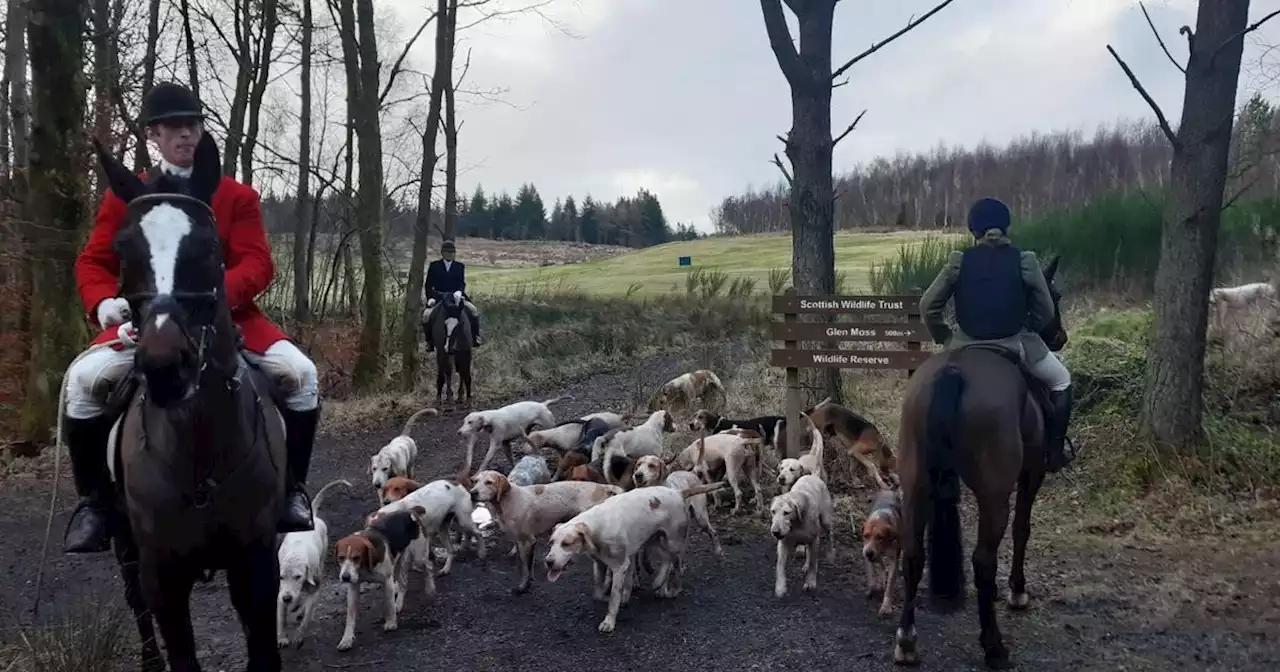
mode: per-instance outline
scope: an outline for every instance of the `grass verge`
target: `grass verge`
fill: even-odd
[[[526,285],[520,291],[476,297],[488,341],[476,351],[473,363],[476,406],[515,396],[537,396],[543,391],[551,393],[564,382],[634,364],[639,359],[665,352],[687,350],[716,342],[744,338],[764,338],[769,307],[757,297],[705,297],[700,291],[661,297],[597,297],[571,287],[548,288]],[[359,396],[351,388],[350,375],[358,340],[358,324],[330,324],[321,326],[305,339],[322,373],[322,395],[326,400],[324,428],[339,431],[368,427],[408,407],[435,403],[435,358],[419,350],[424,365],[411,393],[395,390],[400,368],[399,356],[388,357],[388,388]]]

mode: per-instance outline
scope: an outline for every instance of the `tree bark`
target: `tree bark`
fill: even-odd
[[[58,395],[62,373],[87,336],[74,281],[73,264],[79,246],[80,230],[88,220],[83,138],[86,89],[82,32],[89,10],[88,0],[31,0],[28,33],[32,78],[33,106],[28,210],[32,223],[26,237],[29,254],[41,261],[32,270],[30,333],[34,335],[19,429],[22,440],[45,444],[56,421]]]
[[[115,39],[112,29],[111,14],[111,0],[93,0],[94,88],[94,135],[108,147],[114,146],[112,135],[113,105],[111,94],[113,81],[115,73],[113,69],[116,60],[113,55]]]
[[[457,240],[457,231],[458,209],[457,205],[458,127],[455,101],[456,83],[453,77],[453,64],[456,54],[456,44],[458,0],[450,0],[449,14],[448,47],[450,67],[445,73],[444,91],[445,97],[445,106],[444,127],[446,150],[446,176],[442,235],[444,239]]]
[[[28,166],[30,119],[27,70],[28,58],[26,35],[30,13],[30,0],[10,0],[7,9],[6,25],[7,37],[5,53],[5,78],[8,83],[8,105],[11,170],[22,170]]]
[[[312,233],[311,209],[309,190],[311,163],[311,85],[313,21],[311,0],[302,0],[302,17],[300,29],[301,64],[300,119],[300,149],[298,165],[298,188],[294,214],[295,224],[293,240],[294,300],[294,320],[301,324],[309,323],[311,315],[310,301],[311,267],[309,250]]]
[[[354,222],[360,241],[364,283],[362,289],[362,327],[357,358],[352,372],[353,384],[357,389],[366,389],[383,378],[382,342],[384,322],[382,250],[383,202],[384,197],[380,124],[379,67],[372,0],[342,0],[340,7],[341,36],[349,92],[348,101],[355,133],[359,141],[357,215]]]
[[[1220,0],[1199,3],[1197,23],[1187,64],[1183,105],[1171,167],[1169,196],[1165,208],[1160,257],[1155,278],[1155,331],[1147,368],[1141,423],[1144,434],[1164,447],[1185,452],[1193,451],[1202,436],[1204,358],[1208,315],[1207,298],[1212,282],[1226,177],[1249,0]]]
[[[155,63],[157,59],[157,45],[159,41],[159,21],[161,0],[149,0],[148,7],[147,41],[143,65],[143,76],[142,87],[143,95],[153,87],[155,76]],[[135,146],[134,163],[133,168],[135,172],[142,172],[150,167],[149,155],[144,132],[140,128],[137,137],[138,141]]]
[[[180,0],[180,12],[186,50],[186,59],[188,67],[188,86],[198,99],[200,96],[200,90],[194,38],[191,24],[189,0]]]
[[[785,153],[791,165],[789,200],[793,247],[792,274],[794,287],[800,295],[829,295],[835,292],[834,244],[834,189],[832,171],[833,141],[831,133],[831,45],[835,0],[809,0],[798,13],[799,50],[793,46],[779,0],[760,0],[772,49],[791,90],[793,120],[791,129],[785,138]],[[838,402],[843,399],[840,369],[825,369],[823,374],[828,395]]]
[[[274,36],[278,28],[278,0],[261,0],[262,18],[261,34],[258,41],[258,50],[254,61],[253,80],[246,112],[247,124],[240,151],[240,181],[251,186],[253,177],[253,153],[256,146],[260,125],[261,108],[269,81]]]
[[[237,65],[235,81],[228,117],[223,156],[223,173],[229,175],[235,175],[243,142],[245,121],[248,107],[250,89],[255,79],[255,61],[252,50],[252,39],[251,34],[253,26],[252,0],[234,0],[233,22],[235,45],[231,51]]]
[[[419,188],[407,289],[405,296],[404,318],[401,327],[401,388],[408,391],[413,389],[420,367],[417,354],[420,325],[419,317],[423,308],[423,293],[424,273],[431,220],[434,170],[438,159],[436,148],[444,92],[452,65],[450,42],[449,0],[438,0],[436,18],[435,59],[426,124],[423,130]]]

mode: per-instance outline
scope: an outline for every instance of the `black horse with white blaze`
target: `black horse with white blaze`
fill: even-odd
[[[120,294],[128,300],[138,332],[135,359],[136,387],[127,403],[115,441],[114,484],[123,510],[113,535],[128,592],[130,599],[144,643],[144,669],[164,669],[157,659],[147,609],[158,624],[173,672],[199,672],[190,611],[190,594],[196,579],[224,569],[231,599],[247,637],[249,672],[278,672],[281,668],[275,628],[275,599],[279,584],[275,527],[284,502],[285,474],[284,432],[274,386],[243,358],[227,301],[223,252],[210,203],[221,178],[219,153],[210,135],[204,135],[197,146],[193,173],[188,180],[162,174],[145,183],[95,142],[98,157],[113,192],[128,204],[126,223],[114,244],[120,260]]]

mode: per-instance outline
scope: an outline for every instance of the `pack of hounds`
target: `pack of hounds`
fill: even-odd
[[[803,556],[804,591],[816,590],[820,543],[826,543],[827,563],[834,561],[835,504],[828,489],[824,436],[839,440],[847,454],[863,465],[879,489],[860,527],[869,598],[883,592],[880,616],[892,615],[892,586],[899,567],[898,524],[900,509],[893,454],[876,427],[853,411],[825,399],[803,413],[808,447],[799,457],[788,457],[785,418],[777,414],[736,421],[702,408],[691,414],[687,426],[700,437],[673,455],[666,452],[666,437],[677,429],[670,409],[726,401],[724,387],[713,371],[699,370],[676,377],[653,394],[646,417],[604,411],[557,422],[550,407],[571,397],[521,402],[467,414],[457,432],[467,443],[466,463],[458,475],[419,484],[412,476],[418,448],[410,433],[422,417],[440,414],[435,408],[422,409],[409,418],[401,432],[370,457],[369,474],[380,508],[366,516],[364,528],[333,542],[338,579],[347,589],[345,627],[337,648],[342,652],[353,648],[362,584],[381,584],[384,601],[383,630],[394,631],[404,602],[409,570],[421,570],[428,600],[436,593],[435,577],[449,574],[458,548],[472,546],[478,558],[486,558],[486,539],[473,515],[477,508],[487,508],[492,521],[513,544],[507,555],[517,557],[521,576],[511,592],[525,594],[533,584],[535,541],[548,537],[548,552],[541,558],[548,582],[558,581],[575,557],[593,562],[593,597],[609,604],[599,632],[613,632],[620,607],[628,602],[633,586],[647,578],[655,596],[672,599],[680,595],[688,539],[695,527],[707,536],[717,557],[725,555],[709,515],[707,497],[718,507],[725,485],[734,493],[733,516],[742,510],[744,485],[751,485],[757,515],[763,515],[768,490],[778,490],[769,503],[770,531],[776,540],[775,597],[786,596],[788,559]],[[353,487],[344,479],[326,484],[314,497],[315,529],[286,535],[279,549],[280,583],[276,618],[280,646],[301,645],[319,595],[330,545],[328,529],[319,512],[328,491],[339,485]],[[501,447],[512,466],[506,474],[487,468]],[[487,435],[489,447],[474,472],[470,469],[476,444]],[[437,569],[436,545],[442,548],[443,565]],[[526,453],[515,459],[514,442]]]

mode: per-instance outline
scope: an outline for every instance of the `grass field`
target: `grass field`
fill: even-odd
[[[479,293],[499,294],[535,286],[568,286],[595,295],[653,295],[685,291],[685,277],[691,268],[715,269],[733,277],[746,276],[756,280],[757,286],[767,291],[769,270],[791,268],[791,239],[789,234],[705,238],[695,241],[674,242],[619,255],[563,265],[497,268],[468,263],[468,283]],[[844,291],[865,291],[868,287],[868,271],[872,263],[893,256],[902,242],[924,238],[924,232],[867,233],[841,233],[835,235],[837,273],[845,273]],[[678,266],[680,256],[691,256],[691,266]],[[460,245],[459,258],[465,260],[464,246]]]

